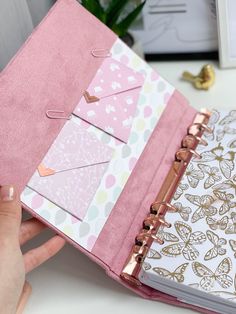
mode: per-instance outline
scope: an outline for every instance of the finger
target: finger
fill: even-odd
[[[9,239],[12,241],[13,238],[18,240],[20,224],[21,222],[21,206],[18,194],[15,187],[13,186],[1,186],[0,189],[0,237],[5,236],[3,237]]]
[[[25,282],[22,292],[17,308],[16,314],[23,314],[24,309],[29,298],[31,294],[32,290],[32,288],[30,284],[26,281]]]
[[[45,243],[39,247],[35,249],[33,249],[24,254],[24,260],[26,273],[30,272],[31,271],[46,261],[60,251],[63,246],[64,246],[65,242],[66,241],[59,236],[55,236]]]
[[[31,218],[31,219],[25,221],[21,223],[20,230],[19,241],[20,239],[20,245],[22,245],[36,236],[44,229],[47,227],[42,223],[35,218]]]

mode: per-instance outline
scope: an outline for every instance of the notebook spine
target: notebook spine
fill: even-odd
[[[201,156],[196,152],[196,148],[199,143],[206,146],[207,142],[202,138],[203,132],[213,132],[207,125],[210,117],[210,112],[204,110],[201,112],[197,113],[192,125],[188,127],[186,136],[182,140],[181,146],[175,155],[175,159],[155,200],[150,206],[150,211],[143,223],[142,229],[135,239],[135,242],[121,274],[121,278],[132,285],[140,286],[141,284],[138,277],[143,262],[148,253],[148,251],[154,240],[160,244],[163,244],[163,239],[158,236],[158,231],[161,227],[168,228],[172,226],[165,220],[165,214],[168,212],[176,212],[177,210],[171,203],[177,187],[192,157],[201,158]]]

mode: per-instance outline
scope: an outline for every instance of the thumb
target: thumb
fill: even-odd
[[[5,239],[18,240],[19,234],[19,230],[21,222],[21,206],[18,194],[15,187],[13,186],[1,186],[0,189],[0,240]]]

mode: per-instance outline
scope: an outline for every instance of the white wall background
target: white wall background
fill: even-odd
[[[27,2],[31,16],[33,23],[34,26],[36,26],[42,19],[46,14],[51,7],[56,1],[57,0],[25,0],[23,1]]]
[[[39,23],[56,0],[0,0],[0,70],[2,70],[9,61],[14,55],[30,34],[35,26]]]

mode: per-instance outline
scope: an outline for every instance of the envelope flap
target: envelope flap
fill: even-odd
[[[102,143],[103,142],[98,141],[96,137],[88,132],[85,127],[85,123],[82,122],[83,125],[79,125],[72,121],[68,121],[64,126],[40,165],[38,169],[41,176],[47,176],[59,172],[86,167],[93,165],[109,162],[112,156],[112,149]]]
[[[87,91],[90,96],[95,96],[100,99],[106,97],[116,94],[121,93],[125,91],[140,87],[143,85],[144,79],[143,75],[126,66],[126,65],[114,59],[109,57],[104,60],[101,66],[98,70]]]
[[[74,111],[74,114],[89,122],[122,141],[126,143],[128,142],[134,116],[138,105],[139,95],[145,79],[144,75],[127,66],[123,63],[113,58],[107,57],[103,62],[89,86]],[[111,55],[113,52],[111,49]]]

